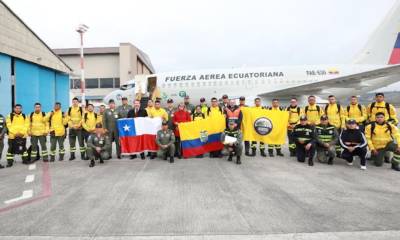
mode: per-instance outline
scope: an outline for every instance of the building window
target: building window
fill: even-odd
[[[114,78],[114,88],[119,88],[120,86],[120,78]]]
[[[80,89],[81,87],[81,80],[79,79],[72,79],[70,80],[71,84],[71,89]]]
[[[99,88],[99,79],[95,78],[97,79],[86,79],[86,88],[91,89],[95,88]]]
[[[112,78],[101,78],[100,81],[100,88],[114,88],[114,79]]]

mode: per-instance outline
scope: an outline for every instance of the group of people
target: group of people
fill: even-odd
[[[184,97],[184,102],[175,106],[172,99],[168,99],[166,108],[161,108],[161,100],[149,100],[146,108],[142,108],[140,101],[135,99],[133,106],[129,105],[127,98],[122,98],[122,105],[117,107],[113,99],[109,101],[108,107],[102,105],[96,114],[93,104],[88,104],[85,108],[81,107],[78,99],[74,98],[67,112],[62,112],[60,103],[55,103],[53,111],[46,113],[42,111],[40,103],[35,103],[33,112],[29,115],[22,114],[22,105],[16,104],[12,113],[5,117],[0,115],[0,157],[3,150],[5,135],[8,135],[7,167],[13,167],[15,153],[22,155],[23,163],[27,164],[42,157],[44,161],[55,161],[58,145],[58,158],[61,162],[65,156],[64,139],[68,136],[70,148],[70,161],[75,160],[77,139],[82,160],[90,160],[89,167],[95,166],[95,160],[100,160],[100,163],[112,158],[112,142],[116,144],[116,157],[121,159],[117,124],[117,120],[123,118],[150,117],[162,117],[162,127],[156,135],[156,143],[160,149],[157,154],[151,152],[146,155],[152,159],[157,156],[172,163],[175,157],[182,158],[180,135],[178,125],[183,122],[196,121],[215,115],[220,115],[226,117],[226,129],[222,135],[221,140],[225,147],[223,151],[210,152],[210,158],[219,158],[226,154],[230,162],[236,156],[236,163],[241,165],[241,156],[243,151],[241,126],[243,117],[241,107],[247,107],[245,97],[239,97],[239,104],[224,94],[221,104],[215,96],[208,105],[205,98],[201,98],[198,105],[191,104],[188,96]],[[324,106],[317,105],[315,96],[308,96],[308,105],[303,108],[299,106],[296,98],[291,98],[289,107],[281,107],[278,99],[273,99],[270,107],[263,106],[260,98],[255,98],[253,108],[268,109],[272,111],[287,111],[289,115],[287,130],[290,156],[297,157],[298,162],[305,162],[307,157],[309,166],[314,166],[314,154],[319,162],[333,164],[335,158],[343,158],[352,166],[354,156],[359,156],[361,169],[366,170],[366,156],[369,149],[373,163],[377,166],[382,166],[385,161],[391,163],[393,170],[400,171],[400,135],[396,126],[398,122],[394,106],[385,102],[383,93],[377,93],[375,101],[366,107],[359,104],[356,96],[352,96],[348,106],[341,106],[336,100],[335,96],[329,96],[329,103]],[[255,157],[258,145],[261,156],[266,157],[266,143],[244,141],[245,156]],[[267,148],[269,157],[274,157],[274,149],[278,157],[283,155],[281,145],[268,144]],[[47,138],[50,134],[50,151],[47,150]],[[146,159],[145,153],[141,153],[139,158]],[[32,147],[26,147],[28,137]],[[226,142],[227,136],[235,140]],[[137,155],[131,155],[130,159],[136,159]]]

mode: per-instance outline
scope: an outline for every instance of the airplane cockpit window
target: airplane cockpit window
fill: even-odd
[[[134,82],[133,84],[127,84],[121,85],[120,90],[127,90],[135,87],[135,86]]]

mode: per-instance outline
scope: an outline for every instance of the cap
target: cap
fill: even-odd
[[[320,120],[328,120],[328,116],[326,115],[322,115],[320,118]]]
[[[377,116],[384,116],[386,115],[382,112],[378,112],[374,115]]]
[[[102,124],[101,123],[97,123],[95,127],[98,128],[102,128]]]
[[[222,97],[222,99],[227,99],[228,97],[228,95],[224,94]]]
[[[200,102],[205,102],[206,101],[204,97],[202,97],[201,99],[200,97]]]
[[[110,99],[108,103],[111,104],[109,103],[114,103],[116,102],[112,99]]]
[[[348,121],[347,119],[347,124],[357,124],[356,120],[354,119],[349,119]]]
[[[307,120],[307,116],[303,115],[300,117],[300,121],[306,121]]]
[[[162,125],[168,125],[168,121],[165,121],[165,119],[162,123]]]
[[[122,97],[122,100],[128,100],[127,97]]]
[[[173,98],[172,100],[171,98],[167,100],[167,103],[173,103]]]
[[[239,99],[239,100],[244,101],[245,99],[244,95],[243,97],[242,95]]]

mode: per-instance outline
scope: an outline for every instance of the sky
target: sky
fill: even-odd
[[[268,0],[129,0],[97,1],[69,0],[3,0],[30,28],[52,48],[62,48],[79,47],[79,37],[75,30],[77,25],[83,23],[91,27],[85,35],[85,46],[92,47],[118,46],[120,42],[131,42],[148,54],[157,72],[238,67],[257,67],[283,65],[329,64],[342,64],[351,63],[352,59],[362,48],[370,35],[397,0]]]

